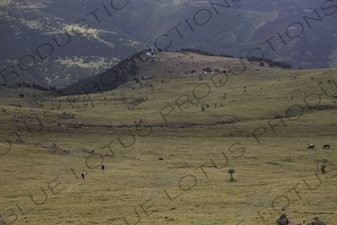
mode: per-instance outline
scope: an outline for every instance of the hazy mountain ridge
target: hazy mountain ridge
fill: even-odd
[[[267,58],[288,62],[295,67],[312,68],[336,66],[336,28],[336,7],[334,2],[296,1],[225,1],[215,0],[196,4],[190,1],[129,1],[127,5],[122,1],[117,1],[111,5],[109,1],[72,1],[68,0],[63,2],[49,1],[29,2],[11,1],[5,6],[1,5],[1,55],[2,75],[0,83],[29,81],[46,86],[64,87],[68,84],[92,75],[103,72],[135,52],[144,49],[148,44],[152,47],[165,47],[171,40],[171,45],[166,49],[173,51],[183,48],[194,48],[218,54],[228,54],[238,57],[247,55],[250,50],[261,47]],[[303,33],[298,38],[286,39],[285,29],[296,21],[304,26]],[[317,19],[316,10],[322,21],[308,20],[312,27],[310,28],[302,16],[309,16]],[[266,44],[261,45],[273,36],[273,45],[275,52]],[[277,35],[279,32],[285,40],[285,45]],[[46,58],[42,59],[36,50],[39,46],[40,53]],[[260,56],[261,52],[256,51],[251,55]],[[155,42],[159,38],[163,43]],[[13,69],[19,76],[13,74]],[[59,40],[58,45],[54,39]],[[201,25],[197,25],[198,20]],[[166,35],[160,39],[161,35]]]

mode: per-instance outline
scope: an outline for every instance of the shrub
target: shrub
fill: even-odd
[[[323,174],[326,173],[325,168],[327,167],[325,165],[321,165],[321,171]]]
[[[328,160],[324,158],[320,161],[322,162],[321,168],[320,168],[322,173],[324,173],[322,174],[326,173],[325,168],[326,168],[326,164],[328,161]]]

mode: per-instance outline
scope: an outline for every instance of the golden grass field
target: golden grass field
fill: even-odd
[[[336,94],[336,69],[298,70],[283,70],[257,66],[247,63],[247,71],[235,76],[229,72],[227,83],[225,74],[208,73],[198,78],[202,68],[208,67],[222,69],[241,67],[239,60],[177,53],[161,53],[151,67],[142,67],[139,72],[144,75],[148,74],[152,77],[139,83],[129,82],[112,91],[81,96],[71,105],[66,96],[55,97],[48,93],[26,88],[13,88],[1,87],[0,148],[0,215],[7,224],[173,224],[198,224],[261,225],[274,224],[281,212],[282,206],[287,206],[287,213],[291,221],[311,221],[316,214],[327,224],[332,225],[337,222],[337,194],[336,114],[337,104],[333,98]],[[323,158],[327,159],[327,173],[323,174],[317,168]],[[229,182],[228,168],[235,168],[234,182]],[[131,104],[139,95],[148,99],[138,104]],[[315,143],[316,149],[307,151],[308,143]],[[144,122],[135,129],[135,120],[141,118]],[[87,174],[84,181],[79,177],[83,168]],[[197,74],[183,73],[197,68]],[[105,166],[104,175],[100,169],[102,161]],[[322,149],[323,144],[329,144],[331,149]],[[171,68],[173,73],[160,72]],[[90,154],[85,150],[94,150],[96,154]],[[24,98],[19,98],[19,93],[24,93]],[[206,110],[201,110],[203,104]]]

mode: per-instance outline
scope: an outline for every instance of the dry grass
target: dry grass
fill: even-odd
[[[289,200],[288,213],[291,219],[296,221],[311,220],[316,214],[329,225],[336,221],[336,169],[336,105],[332,99],[323,95],[317,80],[322,79],[322,86],[332,94],[335,89],[326,80],[336,79],[336,70],[279,71],[267,69],[260,71],[250,70],[238,76],[229,75],[227,83],[222,88],[216,88],[210,80],[211,75],[204,75],[200,82],[197,75],[165,76],[161,74],[147,81],[154,86],[153,90],[142,80],[142,85],[131,82],[113,91],[116,97],[110,92],[89,95],[95,108],[82,96],[71,106],[65,97],[52,98],[44,93],[27,89],[1,89],[1,106],[5,111],[0,118],[1,155],[8,149],[7,138],[13,141],[11,149],[7,154],[0,156],[0,194],[1,216],[9,223],[17,218],[14,224],[126,224],[123,218],[130,224],[137,224],[136,210],[140,215],[140,224],[273,224],[279,215],[281,207]],[[283,119],[284,123],[274,127],[275,134],[268,123],[275,124],[281,119],[270,120],[284,114],[287,109],[296,104],[304,108],[304,114],[297,120]],[[130,109],[120,100],[122,91],[128,97],[147,96],[148,100]],[[193,89],[200,83],[207,83],[211,88],[209,95],[198,102],[193,96]],[[329,159],[328,174],[318,173],[321,184],[315,174],[318,161],[324,158]],[[321,98],[320,109],[309,110],[303,100],[307,96],[307,104],[315,105],[315,96],[310,93],[317,93]],[[183,104],[180,111],[175,101],[183,95],[188,95],[193,104]],[[167,124],[158,112],[168,104],[175,108],[166,116]],[[89,155],[83,148],[102,154],[106,170],[104,175],[99,168],[102,158],[99,154]],[[146,122],[141,130],[134,129],[134,120],[141,118]],[[266,132],[256,140],[253,135],[254,130],[265,127]],[[7,136],[16,129],[25,143],[16,143],[17,136]],[[228,168],[235,168],[235,182],[229,182]],[[28,102],[42,101],[43,107],[28,108]],[[75,118],[58,118],[61,112],[73,114]],[[85,181],[77,178],[83,168],[87,173]],[[307,143],[316,143],[315,150],[306,150]],[[82,128],[72,128],[77,123],[87,124]],[[330,144],[331,148],[327,150],[322,149],[323,144]],[[209,104],[205,111],[201,111],[201,104]],[[33,116],[38,116],[43,125],[42,131],[37,119]],[[10,103],[21,103],[23,107],[14,107]],[[19,91],[25,94],[24,98],[18,98]],[[24,122],[31,128],[33,133],[28,132]],[[35,206],[30,196],[38,203],[45,203]],[[43,112],[53,107],[48,115]],[[205,94],[200,86],[199,95]],[[227,93],[226,100],[220,97]],[[295,185],[298,192],[291,190]],[[104,154],[116,155],[111,158]],[[62,150],[70,150],[69,155]],[[46,200],[41,188],[46,192]]]

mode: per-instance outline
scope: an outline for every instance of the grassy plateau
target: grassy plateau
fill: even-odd
[[[297,70],[283,70],[242,61],[246,66],[245,71],[240,60],[221,57],[208,57],[190,53],[158,53],[157,59],[140,67],[138,76],[150,75],[148,80],[130,81],[111,91],[86,95],[74,96],[75,101],[69,102],[67,96],[56,97],[49,93],[27,88],[0,87],[0,212],[2,224],[159,224],[195,224],[264,225],[275,224],[283,206],[287,206],[286,213],[291,221],[310,221],[316,215],[327,224],[332,225],[337,221],[337,147],[336,93],[337,69]],[[322,159],[326,159],[326,174],[321,172]],[[231,168],[235,169],[232,183],[228,172]],[[202,69],[209,66],[214,72],[202,73]],[[216,73],[214,69],[221,71],[232,69],[229,73]],[[315,149],[306,149],[309,143],[315,144]],[[82,169],[86,172],[85,181],[80,176]],[[103,162],[105,166],[104,174],[100,169]],[[330,149],[322,149],[323,145],[330,145]]]

